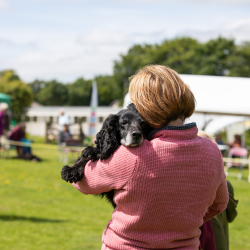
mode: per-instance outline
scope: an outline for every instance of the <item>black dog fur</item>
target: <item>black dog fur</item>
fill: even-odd
[[[110,115],[104,122],[101,130],[97,134],[95,143],[96,147],[89,146],[82,151],[81,157],[79,157],[72,167],[66,166],[62,167],[61,175],[62,179],[70,183],[79,181],[83,178],[85,165],[89,160],[93,161],[106,159],[110,157],[118,147],[119,145],[123,144],[124,146],[133,147],[140,146],[144,139],[151,129],[141,117],[135,107],[134,104],[130,104],[127,109],[121,111],[115,115]],[[104,197],[109,201],[115,209],[116,205],[113,200],[114,194],[114,190],[98,194],[98,196]]]

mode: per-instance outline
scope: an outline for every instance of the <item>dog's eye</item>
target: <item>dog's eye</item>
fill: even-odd
[[[146,125],[146,124],[143,120],[143,122],[141,122],[141,125],[140,123],[141,127],[147,126]]]
[[[121,122],[122,125],[126,125],[128,122],[125,120]]]

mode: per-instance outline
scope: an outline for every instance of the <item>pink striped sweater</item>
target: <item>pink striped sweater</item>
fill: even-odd
[[[117,206],[113,212],[112,217],[103,233],[102,239],[103,243],[102,250],[121,250],[170,249],[196,250],[199,246],[200,227],[204,222],[225,210],[228,202],[228,193],[221,154],[216,144],[207,138],[197,137],[197,127],[193,124],[180,127],[165,127],[160,130],[155,130],[151,135],[151,141],[145,140],[141,146],[136,148],[119,147],[109,159],[92,162],[88,162],[85,169],[85,176],[81,181],[74,185],[79,191],[85,194],[96,194],[116,189],[114,200]]]

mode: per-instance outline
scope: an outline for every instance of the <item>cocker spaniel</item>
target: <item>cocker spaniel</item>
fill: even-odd
[[[121,111],[115,115],[109,115],[107,119],[105,120],[101,129],[97,134],[95,143],[96,147],[89,146],[82,151],[81,157],[78,158],[72,167],[66,166],[62,167],[61,175],[62,179],[70,183],[79,181],[83,178],[85,165],[89,160],[93,161],[106,159],[110,157],[118,147],[119,145],[123,145],[127,147],[135,147],[140,146],[148,133],[151,129],[149,125],[143,120],[136,109],[134,104],[130,104],[126,109]],[[115,209],[116,205],[113,201],[114,194],[114,190],[99,194],[98,195],[106,198],[108,202],[112,204]]]

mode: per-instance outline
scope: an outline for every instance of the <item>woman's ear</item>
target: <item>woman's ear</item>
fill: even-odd
[[[119,117],[116,115],[110,115],[104,122],[102,128],[96,137],[96,141],[95,142],[97,146],[96,146],[100,153],[98,154],[98,158],[101,159],[105,159],[111,156],[120,144],[119,120]]]

